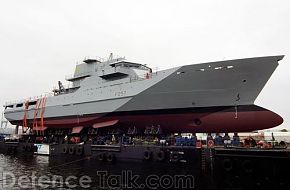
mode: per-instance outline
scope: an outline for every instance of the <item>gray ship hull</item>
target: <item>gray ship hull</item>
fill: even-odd
[[[92,77],[82,81],[82,85],[76,92],[58,96],[48,97],[45,108],[44,119],[45,127],[62,128],[81,126],[91,126],[97,123],[116,120],[120,126],[134,126],[142,128],[153,125],[161,125],[162,129],[170,131],[177,130],[187,132],[249,131],[274,127],[281,124],[283,120],[280,116],[268,110],[254,105],[255,100],[263,88],[278,65],[278,61],[284,56],[265,57],[244,59],[189,65],[153,73],[151,78],[138,81],[134,81],[125,79],[117,82],[113,81],[106,86],[101,88],[95,88],[95,78]],[[19,125],[23,124],[24,111],[22,107],[11,110],[5,110],[5,116],[12,124]],[[42,119],[40,115],[35,116],[35,107],[32,107],[26,112],[28,124],[31,126],[34,121]],[[233,128],[233,124],[238,127]],[[265,115],[267,119],[265,122]]]

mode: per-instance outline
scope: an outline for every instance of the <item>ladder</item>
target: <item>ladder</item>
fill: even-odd
[[[34,113],[33,124],[33,128],[32,126],[33,131],[35,131],[37,135],[44,135],[44,119],[45,107],[47,98],[46,96],[43,98],[39,98],[41,99],[37,100],[35,107]],[[40,130],[39,132],[38,125],[38,115],[40,118]]]

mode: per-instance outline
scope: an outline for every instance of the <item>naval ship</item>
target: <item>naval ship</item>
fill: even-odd
[[[142,131],[153,126],[165,132],[245,132],[270,128],[280,125],[284,120],[275,113],[259,106],[254,103],[259,94],[284,56],[270,56],[212,62],[182,66],[155,72],[146,65],[129,61],[123,57],[113,58],[111,55],[109,59],[92,58],[86,59],[76,66],[74,74],[65,78],[72,84],[68,87],[64,87],[60,81],[57,87],[52,94],[40,97],[30,98],[12,102],[8,102],[4,105],[5,109],[4,115],[11,124],[35,131],[43,131],[49,129],[70,129],[75,132],[84,129],[117,128],[125,131],[132,129]]]

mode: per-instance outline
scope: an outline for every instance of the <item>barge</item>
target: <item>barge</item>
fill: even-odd
[[[98,163],[105,165],[115,165],[121,167],[127,163],[131,164],[154,166],[157,164],[161,166],[168,165],[171,167],[188,168],[186,175],[193,175],[197,177],[196,188],[199,189],[259,189],[289,189],[290,185],[288,172],[290,168],[290,150],[285,147],[268,148],[246,147],[232,147],[210,146],[203,145],[200,147],[193,146],[153,145],[106,145],[84,144],[39,144],[20,142],[0,142],[0,152],[16,156],[19,155],[47,155],[55,159],[68,157],[72,160],[89,160],[89,162]]]

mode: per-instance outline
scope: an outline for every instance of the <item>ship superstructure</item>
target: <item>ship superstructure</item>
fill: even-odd
[[[242,59],[187,65],[156,72],[152,72],[152,69],[145,65],[128,61],[124,58],[111,58],[107,60],[97,59],[86,59],[76,66],[74,75],[65,78],[73,84],[66,89],[59,81],[58,88],[53,90],[53,95],[27,99],[14,102],[5,103],[5,116],[12,124],[29,128],[35,131],[43,131],[49,128],[54,129],[72,129],[79,132],[84,128],[91,128],[96,129],[108,127],[114,127],[126,131],[134,129],[144,132],[148,128],[152,127],[170,132],[239,132],[270,128],[280,125],[284,121],[280,116],[266,109],[255,105],[254,102],[257,97],[278,65],[278,61],[282,60],[283,56],[273,56]]]

